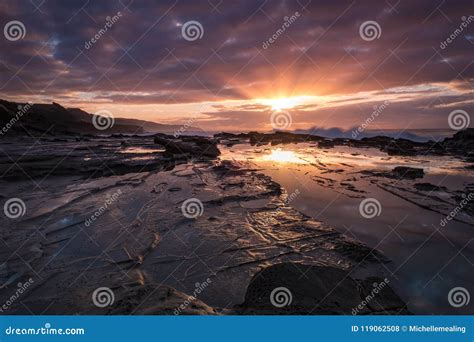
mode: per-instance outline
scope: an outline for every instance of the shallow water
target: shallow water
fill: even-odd
[[[165,151],[165,148],[157,148],[139,147],[128,147],[124,149],[118,152],[120,153],[141,154],[156,153],[160,153]]]
[[[220,146],[223,159],[232,159],[246,162],[272,178],[287,190],[290,205],[307,215],[322,221],[380,251],[392,261],[384,265],[390,283],[408,304],[410,311],[419,314],[467,314],[473,312],[469,305],[455,308],[448,303],[448,292],[455,287],[463,287],[474,294],[474,281],[472,276],[474,253],[472,217],[462,216],[463,222],[451,221],[443,227],[440,222],[456,204],[447,204],[441,201],[450,198],[450,194],[465,190],[469,183],[474,183],[474,178],[462,161],[446,157],[393,157],[375,149],[359,149],[339,147],[326,150],[318,148],[311,144],[299,144],[253,147],[247,144],[241,144],[231,147]],[[392,184],[404,191],[405,196],[398,196],[385,190],[384,178],[368,176],[360,172],[365,170],[388,171],[397,166],[423,167],[425,174],[423,179],[396,181]],[[359,206],[364,198],[376,198],[380,203],[380,214],[373,218],[364,218],[359,211]],[[427,183],[447,187],[446,191],[429,191],[423,199],[405,190],[413,190],[413,183]],[[429,195],[435,195],[434,201]]]

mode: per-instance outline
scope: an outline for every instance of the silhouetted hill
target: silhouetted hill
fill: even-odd
[[[135,119],[114,118],[112,127],[102,130],[98,130],[93,124],[93,119],[94,115],[88,113],[78,108],[66,108],[56,103],[48,104],[37,104],[19,103],[0,100],[0,124],[3,129],[2,135],[46,134],[50,135],[69,134],[102,134],[125,133],[133,134],[148,133],[172,133],[181,129],[182,125],[169,125]],[[188,127],[187,130],[192,131],[200,131],[196,128]]]

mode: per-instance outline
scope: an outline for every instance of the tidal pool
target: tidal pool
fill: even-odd
[[[320,220],[378,250],[392,261],[383,265],[391,284],[407,303],[410,310],[418,314],[470,314],[469,305],[454,308],[448,301],[448,292],[455,287],[463,287],[474,295],[474,280],[472,276],[474,253],[472,216],[462,212],[463,222],[451,220],[444,227],[441,222],[449,211],[456,207],[456,201],[445,203],[453,194],[472,189],[474,178],[461,160],[448,157],[430,156],[401,157],[388,155],[376,149],[358,149],[343,147],[321,149],[311,144],[294,144],[253,147],[247,144],[240,144],[230,147],[220,146],[222,153],[221,159],[234,160],[248,164],[265,174],[284,187],[290,198],[290,205],[307,215]],[[384,177],[376,177],[363,171],[387,172],[398,166],[422,168],[425,174],[423,178],[411,180],[391,180],[389,188]],[[380,204],[377,214],[372,218],[363,217],[360,211],[361,202],[367,198],[375,198]],[[439,190],[425,191],[422,196],[412,190],[416,183],[428,183],[437,186]],[[394,189],[392,194],[388,189]]]

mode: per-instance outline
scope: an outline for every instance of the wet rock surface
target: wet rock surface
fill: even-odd
[[[217,145],[215,140],[198,137],[175,138],[164,134],[146,137],[117,135],[109,137],[92,136],[43,138],[35,142],[22,139],[3,140],[1,146],[2,198],[20,197],[26,203],[27,213],[18,220],[2,219],[0,263],[0,301],[7,301],[19,284],[31,278],[34,282],[21,299],[9,306],[6,312],[12,314],[59,314],[64,313],[91,314],[286,314],[345,314],[354,309],[355,299],[365,299],[374,282],[381,283],[389,260],[377,250],[320,221],[294,209],[291,195],[272,178],[262,173],[262,165],[251,160],[256,156],[267,157],[271,151],[265,145],[281,146],[290,141],[305,149],[305,155],[295,156],[291,167],[284,167],[287,172],[298,172],[317,187],[357,201],[370,197],[371,187],[416,206],[447,217],[473,190],[472,183],[461,190],[433,182],[428,161],[418,160],[419,167],[406,166],[382,152],[379,161],[395,164],[389,168],[364,170],[358,164],[366,160],[364,149],[354,150],[350,141],[334,139],[328,146],[325,139],[313,137],[313,145],[307,146],[293,134],[279,133],[277,141],[260,134],[251,134],[253,154],[244,153],[246,160],[239,160],[237,153],[221,155],[222,146],[239,149],[250,136],[223,134],[216,138],[224,145]],[[377,300],[364,306],[357,314],[405,313],[407,309],[389,285]],[[268,306],[268,292],[286,285],[291,288],[294,300],[293,306]],[[111,288],[115,301],[107,307],[97,307],[91,298],[98,287]],[[474,213],[471,200],[467,202],[452,220],[474,226]],[[327,285],[343,279],[344,290],[355,296],[329,293]],[[309,285],[291,276],[302,266],[309,274]],[[192,215],[184,215],[183,206],[191,199],[196,199]],[[267,272],[283,283],[264,282],[258,274]],[[409,165],[411,155],[400,159]]]
[[[110,137],[93,137],[79,136],[74,138],[66,136],[51,138],[27,138],[3,139],[0,145],[0,173],[3,179],[42,179],[46,177],[63,176],[78,176],[82,178],[94,178],[125,174],[129,173],[171,168],[182,161],[164,155],[165,150],[153,142],[153,137],[134,137],[118,135]]]
[[[298,190],[300,195],[292,197],[291,206],[306,214],[328,223],[342,233],[361,240],[367,246],[376,247],[392,261],[384,266],[389,271],[390,287],[403,298],[411,312],[421,314],[471,314],[468,307],[454,308],[446,302],[446,296],[454,286],[461,286],[474,291],[474,286],[469,275],[472,271],[473,239],[474,213],[471,208],[474,201],[473,178],[464,159],[450,156],[391,156],[377,148],[357,148],[346,146],[336,146],[330,149],[321,149],[317,144],[311,143],[260,145],[239,144],[230,147],[221,146],[223,158],[236,160],[271,177],[291,194]],[[364,212],[363,201],[373,204],[373,212]],[[364,254],[352,253],[351,259],[364,260]]]
[[[379,275],[387,259],[374,249],[370,248],[324,224],[297,211],[288,204],[288,194],[272,179],[240,162],[203,160],[190,162],[171,163],[169,169],[158,166],[147,171],[98,177],[68,176],[56,171],[40,180],[35,189],[29,179],[2,179],[2,186],[4,198],[19,197],[26,203],[26,214],[17,220],[2,218],[0,265],[0,301],[9,300],[18,285],[31,278],[34,282],[17,301],[13,301],[5,312],[11,314],[214,314],[239,313],[239,305],[246,301],[246,288],[255,274],[266,267],[280,263],[318,265],[358,275],[363,274],[362,278]],[[113,300],[103,307],[94,304],[94,291],[103,287],[111,289]],[[124,144],[120,136],[104,143],[105,149],[137,149],[132,139]],[[36,156],[38,164],[47,159],[39,153],[60,153],[66,142],[55,142],[46,149],[37,149]],[[185,207],[191,198],[195,209]],[[140,157],[143,151],[139,149],[132,152]],[[85,160],[82,167],[92,164]]]

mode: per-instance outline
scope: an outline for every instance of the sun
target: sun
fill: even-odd
[[[270,103],[272,110],[277,111],[282,111],[280,110],[291,108],[296,104],[294,100],[290,98],[278,98],[280,99],[271,100],[271,103]]]
[[[266,105],[270,106],[272,111],[281,111],[285,109],[289,109],[294,107],[304,102],[305,98],[306,97],[300,96],[296,97],[284,97],[278,98],[261,100]]]

